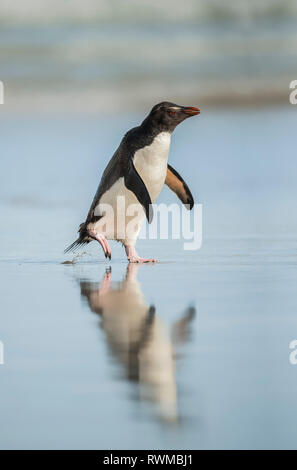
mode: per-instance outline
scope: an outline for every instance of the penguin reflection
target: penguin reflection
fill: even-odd
[[[166,421],[173,422],[178,420],[174,346],[187,340],[189,331],[189,324],[195,313],[194,308],[189,308],[178,322],[174,324],[171,335],[167,330],[166,325],[156,313],[155,308],[146,304],[140,285],[137,279],[138,265],[130,263],[127,268],[126,276],[123,282],[117,283],[117,287],[111,286],[111,270],[106,271],[102,284],[82,281],[80,283],[82,297],[86,298],[91,311],[100,315],[102,321],[101,325],[106,335],[108,344],[114,356],[124,367],[128,380],[139,383],[140,389],[140,397],[157,405],[160,416]]]

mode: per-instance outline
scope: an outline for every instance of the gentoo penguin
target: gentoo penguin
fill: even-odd
[[[101,283],[95,282],[89,282],[84,278],[79,281],[81,296],[87,303],[91,311],[100,316],[100,327],[104,333],[109,350],[113,357],[125,373],[125,378],[139,386],[139,399],[144,402],[154,403],[158,417],[163,421],[168,423],[177,422],[179,417],[178,407],[175,363],[179,353],[179,347],[188,341],[191,330],[191,324],[196,312],[193,307],[187,308],[180,318],[170,328],[158,314],[155,307],[147,304],[137,277],[139,265],[129,263],[126,271],[126,275],[123,281],[112,284],[111,279],[112,275],[111,270],[107,270]]]
[[[168,102],[161,102],[153,107],[150,113],[139,126],[128,131],[105,169],[85,222],[80,225],[78,239],[67,248],[65,252],[95,240],[99,242],[103,249],[105,256],[111,259],[111,251],[107,239],[121,241],[125,248],[127,257],[130,262],[144,263],[157,260],[141,258],[137,253],[135,247],[136,241],[145,216],[150,224],[152,217],[152,204],[160,193],[164,183],[177,194],[179,198],[190,210],[195,202],[187,185],[177,171],[168,164],[168,157],[170,145],[171,135],[176,126],[186,119],[200,113],[199,108],[181,106]]]

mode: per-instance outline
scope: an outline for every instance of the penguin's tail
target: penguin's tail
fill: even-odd
[[[76,249],[77,248],[82,246],[88,243],[93,240],[89,237],[86,227],[86,223],[82,223],[79,227],[79,237],[70,245],[64,250],[64,253],[67,253]]]
[[[82,246],[90,242],[88,241],[90,240],[86,240],[79,238],[75,241],[64,250],[64,253],[67,253],[76,249],[77,248]]]

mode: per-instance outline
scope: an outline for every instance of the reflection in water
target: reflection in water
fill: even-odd
[[[147,305],[137,278],[139,265],[129,263],[124,281],[115,286],[111,286],[111,270],[106,271],[103,281],[99,284],[94,282],[80,281],[82,298],[86,298],[91,311],[97,313],[102,319],[101,325],[105,333],[109,347],[117,361],[124,366],[128,380],[139,383],[139,395],[141,399],[154,403],[158,409],[158,413],[163,420],[170,422],[176,422],[178,417],[174,346],[187,341],[189,334],[189,324],[195,313],[195,308],[188,308],[179,321],[174,324],[170,335],[164,321],[157,315],[155,307]]]

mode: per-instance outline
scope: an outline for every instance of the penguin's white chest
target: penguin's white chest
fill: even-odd
[[[103,226],[105,238],[112,239],[121,240],[127,245],[134,245],[136,241],[140,228],[142,222],[145,218],[145,213],[143,208],[137,199],[134,193],[125,187],[124,177],[121,177],[103,194],[95,210],[95,214],[105,212],[103,204],[107,207],[111,207],[112,211],[95,223],[95,229],[103,234]],[[170,145],[170,133],[163,132],[156,136],[151,144],[136,151],[133,160],[134,166],[141,177],[150,195],[152,203],[155,201],[162,189],[166,178],[168,157]],[[129,207],[136,204],[140,209],[140,216],[139,220],[132,224],[132,228],[127,229],[129,223],[133,217],[128,215]],[[125,203],[124,207],[118,205],[120,197],[124,198]],[[123,209],[126,212],[122,213]]]
[[[133,160],[135,168],[143,180],[149,192],[152,201],[153,203],[160,193],[164,184],[166,178],[168,158],[171,138],[171,134],[167,132],[162,132],[156,136],[151,144],[136,151]]]

